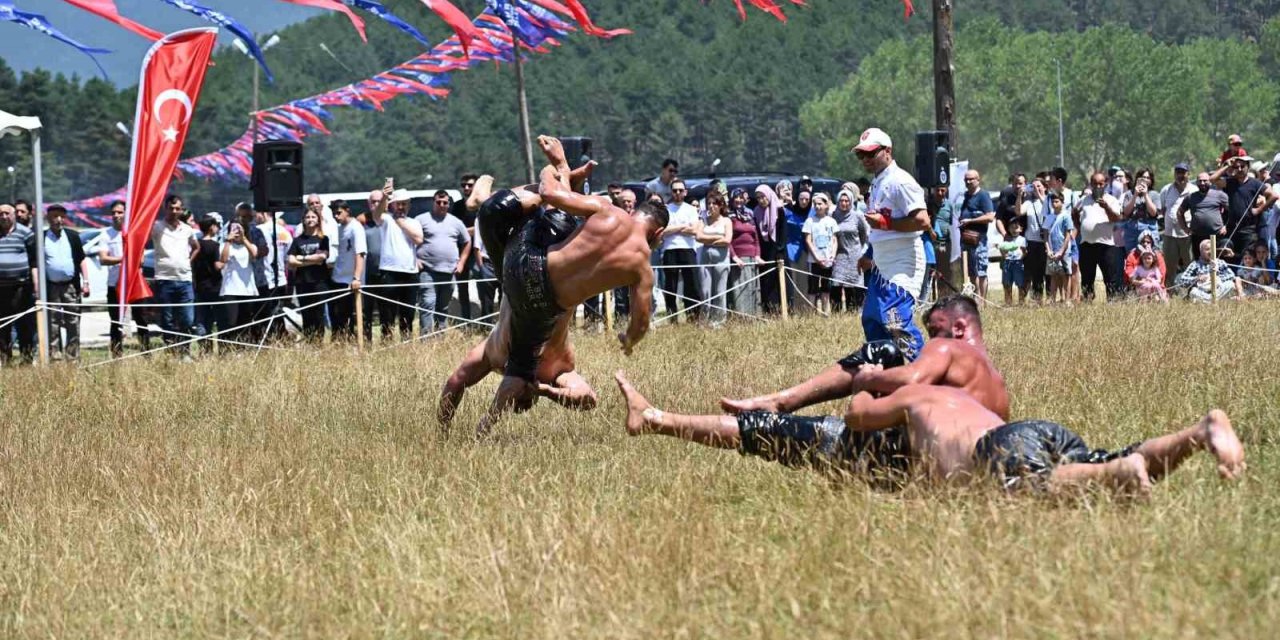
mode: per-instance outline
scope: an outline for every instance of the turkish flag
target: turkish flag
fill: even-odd
[[[153,295],[141,274],[142,257],[154,223],[175,170],[216,41],[218,28],[209,27],[179,31],[166,36],[152,47],[144,58],[139,88],[134,128],[123,242],[125,255],[120,281],[122,304]]]

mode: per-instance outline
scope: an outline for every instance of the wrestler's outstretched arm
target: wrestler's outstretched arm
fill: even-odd
[[[900,389],[887,396],[876,398],[866,391],[862,391],[855,395],[845,416],[845,423],[848,428],[855,431],[874,431],[903,425],[904,414],[910,410],[912,401],[915,396],[914,390],[922,387]]]
[[[492,194],[493,189],[494,177],[487,174],[481,176],[477,179],[472,191],[466,202],[466,207],[468,211],[473,212],[477,211],[480,207]]]
[[[588,217],[604,210],[612,205],[611,201],[605,196],[592,196],[577,193],[570,189],[561,177],[565,174],[549,165],[542,170],[539,191],[542,201],[546,204],[578,217]]]
[[[456,369],[446,381],[442,389],[437,410],[437,419],[441,427],[447,430],[450,426],[457,409],[460,405],[467,388],[473,386],[485,377],[491,371],[485,356],[486,339],[470,350]]]
[[[888,394],[892,393],[905,386],[922,384],[927,385],[937,384],[944,380],[952,360],[951,349],[943,343],[931,341],[926,343],[917,359],[902,366],[886,369],[878,365],[862,365],[854,376],[853,391],[869,391]]]
[[[630,318],[627,330],[618,336],[623,350],[626,355],[630,356],[635,345],[644,338],[650,326],[652,305],[652,293],[654,281],[653,271],[647,263],[643,267],[638,281],[629,288],[629,298],[631,302]]]

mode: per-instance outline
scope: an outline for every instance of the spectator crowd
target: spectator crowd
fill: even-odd
[[[358,203],[307,196],[301,222],[294,228],[244,202],[230,215],[193,216],[178,195],[168,196],[150,235],[154,268],[147,276],[153,296],[129,306],[143,352],[156,338],[168,343],[181,358],[190,358],[191,337],[217,335],[231,349],[285,337],[284,308],[294,308],[304,340],[372,338],[377,325],[381,339],[405,341],[459,326],[479,329],[496,313],[501,295],[491,261],[476,230],[475,174],[462,175],[456,202],[445,189],[435,192],[429,211],[413,215],[409,193],[388,183]],[[1279,188],[1271,167],[1250,157],[1238,135],[1232,136],[1216,165],[1194,174],[1188,163],[1176,163],[1167,173],[1116,166],[1089,174],[1080,191],[1073,190],[1065,168],[1012,176],[998,192],[988,191],[978,170],[967,171],[961,185],[936,190],[931,227],[923,236],[927,266],[923,298],[940,286],[970,285],[974,294],[986,302],[991,259],[999,261],[1004,304],[1069,304],[1094,301],[1097,277],[1106,301],[1240,298],[1275,294]],[[865,298],[864,273],[870,233],[864,195],[867,183],[844,182],[836,193],[820,192],[809,179],[729,189],[724,181],[711,179],[705,195],[695,201],[675,159],[667,159],[642,192],[611,183],[605,193],[629,213],[641,197],[667,207],[671,220],[653,257],[663,304],[669,316],[721,328],[731,314],[752,317],[779,313],[784,307],[830,313],[859,311]],[[30,202],[0,203],[0,324],[0,359],[8,366],[16,341],[21,361],[30,363],[35,352],[37,286],[47,281],[47,327],[52,358],[73,361],[80,357],[80,322],[92,259],[106,267],[111,356],[123,355],[125,334],[117,289],[123,257],[124,202],[111,204],[111,225],[88,254],[78,232],[65,226],[66,210],[57,204],[46,208],[43,264],[37,257]],[[953,251],[963,254],[964,283],[950,283],[936,262]],[[604,319],[604,298],[586,302],[583,315],[589,324]],[[629,314],[626,289],[613,292],[614,313]],[[209,353],[213,342],[202,339],[198,351]]]

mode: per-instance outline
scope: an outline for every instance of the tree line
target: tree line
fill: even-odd
[[[854,177],[861,172],[840,149],[865,123],[880,123],[898,139],[909,140],[914,130],[933,128],[928,3],[916,2],[922,14],[903,22],[900,4],[878,0],[810,0],[808,9],[790,8],[786,25],[754,11],[743,24],[729,4],[680,0],[595,0],[586,3],[601,26],[632,28],[636,34],[604,41],[574,33],[548,54],[532,56],[525,66],[533,131],[593,137],[602,181],[650,177],[663,157],[680,158],[686,173],[701,171],[720,157],[720,171],[786,170]],[[1110,159],[1163,161],[1179,149],[1184,156],[1208,154],[1228,129],[1243,133],[1251,146],[1272,142],[1280,77],[1280,22],[1277,2],[1164,0],[1032,0],[1020,3],[970,0],[958,9],[957,77],[961,154],[992,169],[1047,166],[1057,157],[1054,59],[1062,61],[1069,164],[1079,167]],[[334,108],[333,135],[308,138],[305,160],[307,189],[322,191],[364,190],[390,175],[409,188],[451,185],[462,171],[492,172],[505,182],[522,180],[513,73],[508,65],[484,64],[452,75],[448,99],[397,98],[382,113]],[[80,198],[114,190],[127,181],[129,142],[114,123],[132,124],[136,89],[37,70],[19,75],[0,60],[0,102],[9,112],[42,117],[46,201]],[[325,15],[281,30],[282,43],[267,53],[277,81],[261,87],[263,107],[338,87],[421,54],[420,44],[377,20],[368,21],[369,45],[361,44],[342,15]],[[214,56],[183,157],[218,150],[246,129],[252,102],[252,62],[229,46]],[[247,185],[188,180],[173,185],[198,210],[221,210],[248,196]],[[0,166],[15,166],[17,197],[32,197],[29,148],[25,139],[0,139]],[[387,0],[391,9],[415,23],[434,43],[449,36],[447,28],[421,10],[417,0]],[[479,12],[480,0],[461,0],[463,10]]]

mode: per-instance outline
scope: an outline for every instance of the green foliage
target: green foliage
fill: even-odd
[[[900,137],[932,122],[928,5],[917,1],[922,16],[903,22],[899,3],[882,0],[810,0],[808,9],[788,5],[786,25],[752,9],[742,24],[730,3],[687,0],[596,0],[586,3],[601,26],[632,28],[636,34],[605,41],[574,33],[548,55],[532,55],[525,67],[534,134],[590,135],[602,165],[596,182],[647,177],[667,155],[682,160],[687,172],[697,172],[721,157],[720,171],[773,169],[855,175],[842,146],[856,123],[879,121]],[[1279,103],[1271,83],[1280,81],[1280,28],[1273,1],[1243,0],[1207,4],[1190,0],[1034,0],[1018,3],[972,0],[959,9],[961,142],[968,156],[989,166],[1042,166],[1057,153],[1051,59],[1063,58],[1072,164],[1079,167],[1101,157],[1159,162],[1170,145],[1204,157],[1227,129],[1242,128],[1255,148]],[[493,172],[502,183],[523,180],[513,69],[485,63],[451,77],[451,95],[445,100],[398,98],[381,113],[334,108],[333,135],[307,139],[306,186],[319,191],[364,190],[392,174],[408,188],[450,184],[464,171]],[[41,116],[44,122],[46,200],[79,198],[111,191],[127,181],[129,141],[113,128],[117,120],[132,125],[136,88],[117,90],[101,82],[35,71],[18,77],[0,60],[0,103],[10,112]],[[332,13],[283,29],[281,44],[266,53],[277,80],[261,87],[264,108],[362,79],[421,53],[421,45],[377,19],[368,20],[369,45],[359,42],[345,17]],[[193,156],[222,148],[245,130],[252,105],[252,63],[232,48],[222,49],[208,75],[183,156]],[[246,185],[186,181],[173,186],[198,210],[224,210],[247,195]],[[0,142],[0,166],[16,166],[19,197],[32,197],[28,141],[11,137]],[[1077,76],[1088,69],[1103,73],[1119,96],[1151,90],[1156,98],[1119,100],[1104,112],[1083,93],[1091,85]],[[387,4],[438,43],[451,32],[416,0],[388,0]],[[1225,90],[1231,110],[1218,112],[1202,97],[1168,104],[1167,95],[1206,95]],[[832,91],[856,70],[857,100]],[[1260,64],[1269,76],[1210,73],[1226,69]],[[1109,38],[1106,56],[1087,56],[1085,44]],[[464,12],[479,12],[481,0],[458,0]],[[1169,78],[1169,61],[1181,61],[1177,78]],[[1075,36],[1084,26],[1104,24],[1104,29]],[[875,88],[863,77],[892,81]]]
[[[1058,164],[1057,66],[1060,61],[1067,168],[1080,173],[1109,165],[1167,167],[1180,159],[1203,165],[1215,160],[1228,133],[1241,133],[1251,149],[1273,149],[1277,141],[1273,129],[1280,84],[1262,68],[1259,45],[1248,42],[1202,38],[1182,44],[1163,43],[1113,23],[1079,33],[1025,33],[988,21],[975,21],[958,30],[956,48],[957,154],[988,174],[1002,176],[1013,170],[1041,170]],[[800,114],[806,136],[823,140],[829,166],[836,174],[847,175],[861,170],[846,149],[865,126],[880,126],[902,143],[900,157],[913,152],[912,132],[933,127],[932,48],[928,37],[887,44],[867,58],[848,82],[805,105]]]

